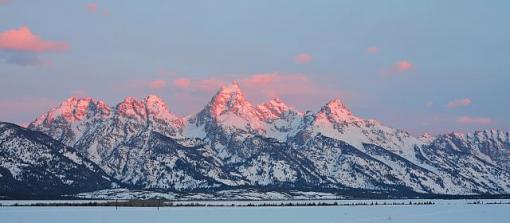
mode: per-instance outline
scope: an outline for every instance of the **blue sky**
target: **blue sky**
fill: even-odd
[[[509,111],[510,28],[510,1],[238,1],[96,1],[44,1],[0,0],[0,32],[5,33],[25,27],[42,41],[67,44],[66,50],[23,50],[0,44],[0,120],[25,124],[71,95],[88,96],[105,100],[111,106],[129,95],[141,98],[149,94],[156,94],[164,98],[171,110],[180,115],[192,114],[204,106],[220,85],[238,80],[249,99],[258,104],[276,95],[298,110],[317,110],[331,98],[341,98],[358,116],[379,120],[388,125],[408,130],[416,134],[427,132],[438,133],[491,128],[510,129]],[[298,55],[305,55],[305,60],[298,60]]]

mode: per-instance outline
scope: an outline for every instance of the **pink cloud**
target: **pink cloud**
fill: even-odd
[[[285,84],[302,84],[310,82],[310,79],[306,75],[302,74],[287,74],[276,72],[266,73],[254,74],[240,80],[241,84],[245,85],[246,87],[261,88],[273,88],[274,85]]]
[[[111,14],[109,10],[102,8],[101,9],[97,3],[88,3],[90,4],[86,4],[85,7],[86,10],[92,13],[99,13],[104,16],[110,16]]]
[[[449,108],[456,108],[458,107],[470,105],[472,102],[469,98],[465,98],[463,99],[455,100],[448,103],[447,106]]]
[[[277,97],[281,97],[285,95],[308,94],[321,91],[319,89],[315,89],[310,79],[306,75],[302,74],[286,74],[275,72],[270,73],[254,74],[240,80],[241,86],[249,93],[257,98],[261,98],[266,99]]]
[[[166,87],[166,81],[164,80],[154,80],[149,83],[149,87],[152,89],[161,89],[165,87]]]
[[[425,105],[427,107],[432,107],[433,106],[433,102],[432,101],[428,101]]]
[[[380,70],[380,74],[383,76],[389,76],[397,74],[403,73],[414,70],[414,65],[410,62],[406,60],[401,60],[392,65],[392,67],[387,69],[382,69]]]
[[[49,51],[58,52],[64,51],[70,48],[68,44],[64,42],[50,41],[44,40],[37,36],[33,34],[29,28],[25,26],[23,26],[18,29],[13,29],[5,31],[0,33],[0,49],[16,51],[27,52],[51,52]]]
[[[191,84],[191,80],[187,78],[179,78],[173,81],[174,86],[177,86],[175,87],[186,89],[184,88],[189,88]]]
[[[273,72],[269,73],[265,73],[253,74],[240,79],[239,78],[239,83],[248,96],[256,102],[261,102],[275,97],[286,98],[289,103],[298,105],[311,104],[316,105],[320,100],[319,104],[336,97],[345,97],[347,96],[346,92],[341,92],[337,90],[326,87],[314,81],[305,74],[292,74],[277,72]]]
[[[96,3],[90,3],[85,5],[86,10],[88,10],[90,12],[96,12],[98,9],[98,7]]]
[[[9,0],[0,0],[0,5],[9,3],[11,1]]]
[[[398,61],[393,67],[395,71],[400,72],[405,72],[410,70],[413,69],[414,65],[410,62],[406,60],[400,60],[402,61]]]
[[[367,48],[367,52],[371,54],[375,54],[379,53],[380,49],[376,47],[369,47],[371,48]]]
[[[275,72],[271,73],[254,74],[246,78],[241,80],[241,82],[249,86],[259,87],[263,87],[281,82],[286,81],[290,82],[301,81],[305,82],[308,81],[308,77],[306,75],[300,74],[283,74]]]
[[[314,58],[310,55],[306,53],[303,53],[296,55],[294,58],[295,63],[300,64],[305,64],[310,63],[313,59]]]
[[[476,117],[462,116],[457,119],[457,123],[465,125],[488,125],[493,123],[493,121],[491,118],[483,117]]]

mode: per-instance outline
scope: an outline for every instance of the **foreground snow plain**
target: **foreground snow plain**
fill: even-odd
[[[506,203],[510,200],[482,200],[485,204],[468,204],[479,200],[431,200],[435,205],[346,206],[308,207],[180,207],[148,208],[137,207],[133,208],[124,207],[116,209],[111,207],[0,207],[0,216],[3,222],[19,223],[30,222],[50,222],[54,223],[67,222],[85,222],[89,223],[100,222],[121,222],[125,223],[136,222],[245,222],[315,222],[319,223],[346,222],[458,222],[466,223],[491,222],[506,222],[510,217],[510,204],[486,204],[488,202],[501,202]],[[357,201],[342,201],[349,203],[354,203]],[[410,200],[399,200],[406,203]]]

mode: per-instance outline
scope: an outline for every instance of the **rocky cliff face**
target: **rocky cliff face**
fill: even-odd
[[[0,122],[0,194],[15,197],[23,195],[28,196],[43,196],[76,193],[82,191],[91,191],[119,186],[116,180],[105,173],[101,168],[72,149],[44,134],[26,129],[13,124],[5,123]]]

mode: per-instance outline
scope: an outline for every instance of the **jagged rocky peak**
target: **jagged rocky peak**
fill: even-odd
[[[461,132],[454,132],[456,131],[452,132],[446,135],[452,138],[455,138],[464,140],[468,137],[467,136],[465,133]]]
[[[122,116],[125,116],[131,118],[143,119],[152,118],[163,119],[168,120],[179,119],[175,115],[171,113],[163,100],[159,97],[155,95],[149,95],[142,100],[138,100],[133,97],[126,97],[122,102],[118,104],[116,108],[116,112]]]
[[[105,102],[88,97],[78,98],[73,96],[69,98],[64,101],[58,106],[52,109],[46,113],[37,118],[34,122],[30,124],[31,127],[47,123],[45,124],[49,124],[56,120],[63,121],[63,122],[72,123],[95,117],[98,118],[105,118],[109,116],[111,109]]]
[[[347,108],[347,107],[340,99],[336,98],[329,101],[322,109],[322,110],[327,111],[333,114],[339,114],[352,115],[351,111]]]
[[[435,137],[430,133],[427,132],[425,133],[419,137],[419,141],[420,140],[426,143],[430,143],[434,140],[435,140],[436,137]]]
[[[116,106],[116,113],[126,117],[135,118],[145,119],[147,115],[146,113],[145,104],[143,101],[140,101],[135,98],[130,96],[131,97],[126,97],[123,101]]]
[[[469,138],[473,137],[479,140],[492,140],[497,141],[510,142],[510,132],[507,132],[495,129],[491,129],[489,130],[480,130],[476,131],[472,134],[469,134],[468,137]]]
[[[212,99],[206,108],[210,114],[214,117],[218,117],[226,113],[230,112],[240,116],[252,115],[254,111],[254,108],[250,102],[246,100],[243,93],[240,88],[238,83],[234,81],[230,86],[226,86],[222,87]]]
[[[286,112],[290,110],[290,107],[285,104],[280,98],[276,97],[277,98],[274,98],[269,101],[259,105],[257,106],[261,109],[271,111],[271,112],[280,114]]]
[[[280,98],[276,97],[267,102],[264,103],[257,106],[257,109],[264,120],[272,120],[280,118],[285,114],[290,112],[294,112],[298,114],[294,109],[286,105]]]
[[[91,116],[98,114],[102,116],[108,116],[110,112],[110,108],[104,102],[100,100],[96,100],[90,97],[79,98],[75,97],[70,97],[62,103],[54,110],[53,110],[55,114],[59,114],[67,120],[71,122],[75,121],[79,121],[85,118],[89,118]]]
[[[143,100],[146,106],[148,114],[153,116],[168,119],[176,119],[177,117],[171,113],[166,104],[161,98],[155,95],[149,95]]]
[[[316,120],[325,119],[327,119],[332,122],[363,122],[363,119],[353,115],[349,108],[339,99],[334,99],[330,101],[324,106],[321,109],[316,115]]]

